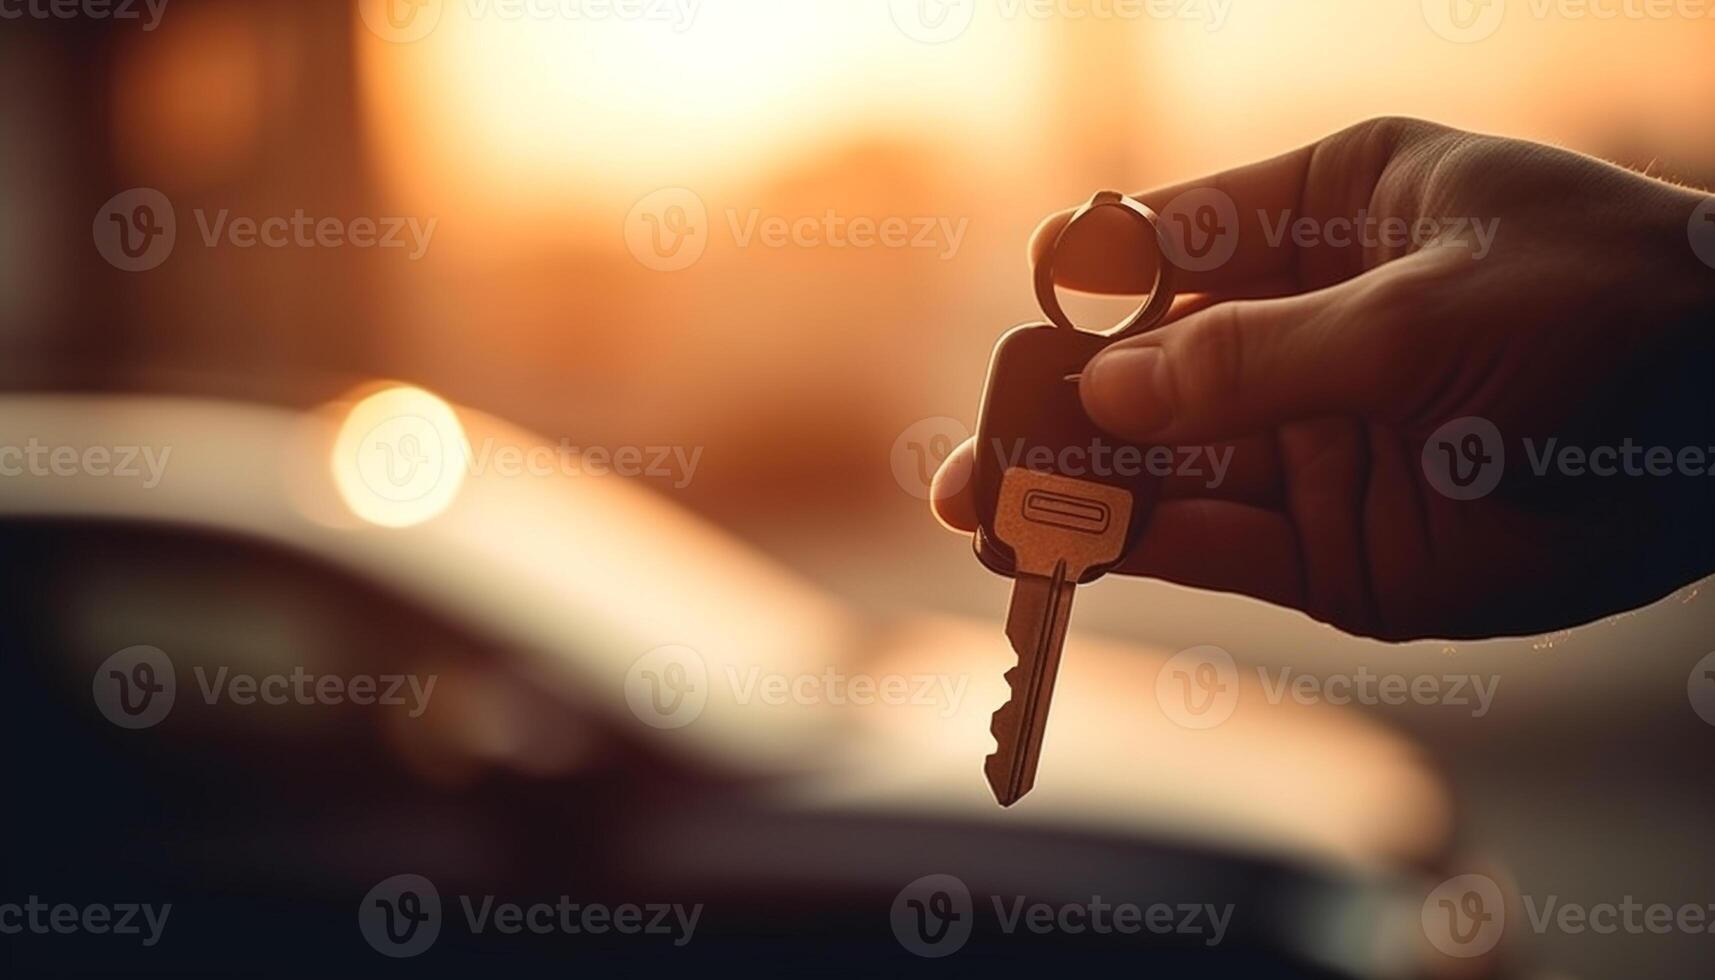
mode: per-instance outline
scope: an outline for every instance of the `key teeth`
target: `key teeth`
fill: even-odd
[[[1016,715],[1019,709],[1019,696],[1018,685],[1022,677],[1023,669],[1022,664],[1017,664],[1002,675],[1007,684],[1008,696],[1007,701],[994,711],[991,717],[990,733],[996,740],[996,755],[1001,747],[1000,741],[1005,730],[1002,725],[1003,718],[1012,715]]]
[[[1016,724],[1015,717],[1017,713],[1017,707],[1015,701],[1010,701],[995,711],[991,717],[990,734],[995,740],[995,752],[991,754],[991,758],[1001,752],[1002,746],[1001,741],[1010,730],[1009,725]]]
[[[1021,707],[1018,686],[1023,677],[1023,664],[1018,663],[1004,674],[1008,690],[1008,698],[991,716],[990,732],[995,742],[995,750],[985,758],[984,772],[999,804],[1003,807],[1010,807],[1022,797],[1022,792],[1015,796],[1011,795],[1011,761],[1003,756],[1003,744],[1009,737],[1016,746],[1023,733],[1017,731]]]

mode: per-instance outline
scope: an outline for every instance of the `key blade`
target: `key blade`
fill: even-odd
[[[1124,548],[1133,498],[1123,489],[1015,467],[1004,473],[994,532],[1015,554],[1015,585],[1006,630],[1018,662],[1006,675],[1010,697],[990,722],[998,750],[985,761],[985,774],[999,803],[1007,808],[1033,789],[1046,728],[1049,708],[1070,616],[1074,589],[1087,570],[1119,560]]]
[[[1022,575],[1016,577],[1006,630],[1019,662],[1004,675],[1009,687],[1009,699],[992,717],[991,730],[998,748],[985,762],[984,772],[999,804],[1008,808],[1033,789],[1051,700],[1068,625],[1076,583],[1067,579],[1065,563],[1060,563],[1052,576]]]

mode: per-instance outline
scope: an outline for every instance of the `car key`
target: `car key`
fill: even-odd
[[[1061,309],[1052,278],[1057,242],[1036,268],[1036,295],[1052,323],[1018,327],[1001,338],[992,358],[980,412],[973,480],[979,527],[973,544],[984,566],[1015,581],[1005,630],[1019,661],[1006,675],[1010,697],[990,722],[997,749],[985,762],[985,775],[1000,805],[1012,806],[1033,788],[1075,587],[1101,577],[1124,557],[1141,533],[1154,493],[1143,474],[1112,465],[1117,451],[1130,448],[1141,462],[1143,449],[1108,438],[1086,416],[1079,397],[1079,376],[1091,357],[1116,340],[1148,330],[1162,320],[1173,301],[1172,268],[1158,220],[1149,208],[1116,192],[1102,192],[1072,218],[1059,240],[1085,215],[1098,208],[1120,206],[1153,231],[1160,255],[1158,279],[1146,305],[1110,335],[1077,330]]]

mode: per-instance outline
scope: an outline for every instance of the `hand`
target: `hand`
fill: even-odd
[[[1679,469],[1694,448],[1714,468],[1715,270],[1700,262],[1687,236],[1702,195],[1566,151],[1405,120],[1383,118],[1261,164],[1138,196],[1160,213],[1186,191],[1211,187],[1231,197],[1239,215],[1236,253],[1213,272],[1180,271],[1181,298],[1167,324],[1101,352],[1084,372],[1080,395],[1091,419],[1112,435],[1145,445],[1233,447],[1233,462],[1224,482],[1168,478],[1145,533],[1120,571],[1265,599],[1356,634],[1391,639],[1517,635],[1569,627],[1653,601],[1715,569],[1715,481],[1706,472],[1597,476],[1558,463],[1562,448],[1668,447]],[[1056,261],[1059,284],[1092,293],[1144,293],[1155,275],[1126,216],[1108,211],[1073,230]],[[1485,456],[1460,419],[1491,422],[1506,450],[1494,492],[1466,501],[1465,489],[1432,475],[1440,458],[1468,481]],[[942,465],[935,508],[944,523],[968,532],[975,526],[966,480],[973,448],[966,443]],[[1070,216],[1053,216],[1036,233],[1032,254],[1039,259]],[[1399,228],[1421,227],[1420,240],[1400,241]],[[1317,232],[1297,235],[1281,216]]]

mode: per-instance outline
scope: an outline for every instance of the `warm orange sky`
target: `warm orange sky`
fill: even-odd
[[[1492,37],[1458,44],[1431,30],[1424,6],[1438,0],[1174,0],[1183,17],[1073,20],[1006,13],[1034,9],[1026,0],[979,0],[971,27],[946,44],[924,44],[904,35],[882,3],[788,0],[702,0],[686,23],[501,18],[484,2],[447,3],[435,32],[415,43],[390,45],[353,20],[367,76],[370,109],[397,188],[407,194],[477,194],[489,204],[636,200],[636,191],[674,182],[740,182],[821,144],[867,132],[929,140],[993,178],[1031,169],[1053,159],[1051,107],[1081,103],[1094,113],[1110,102],[1141,106],[1156,126],[1137,126],[1138,154],[1164,173],[1182,174],[1274,151],[1370,115],[1405,112],[1459,125],[1579,143],[1616,129],[1679,144],[1708,128],[1685,123],[1712,115],[1702,94],[1715,89],[1715,19],[1599,19],[1547,0],[1512,0]],[[1055,89],[1057,65],[1099,59],[1112,88],[1066,95]],[[1105,9],[1097,0],[1056,0],[1049,8]],[[1619,8],[1623,0],[1596,0],[1595,9]],[[1115,31],[1129,35],[1127,44],[1106,43]]]

